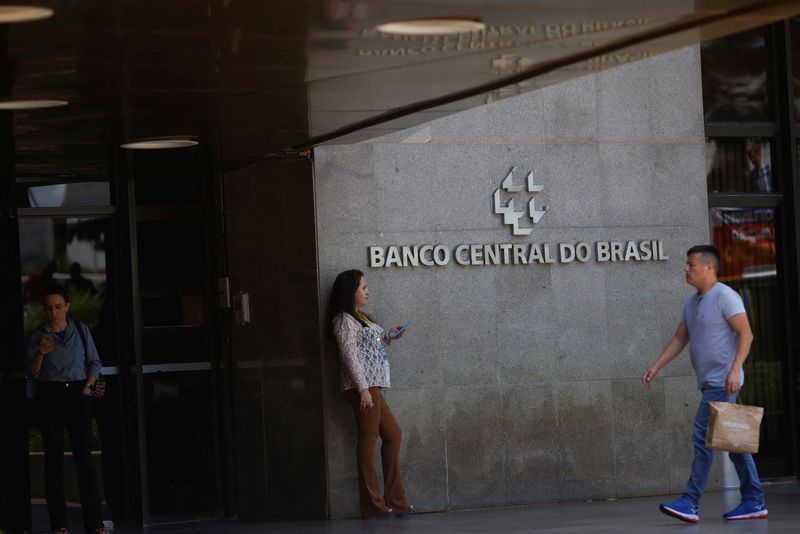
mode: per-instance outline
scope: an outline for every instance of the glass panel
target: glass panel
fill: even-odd
[[[70,317],[88,324],[104,366],[118,366],[118,356],[115,347],[115,314],[109,289],[111,258],[111,218],[23,218],[19,219],[20,257],[22,278],[25,335],[46,321],[41,302],[45,289],[56,282],[70,289]],[[119,420],[119,383],[116,376],[108,376],[107,397],[93,400],[93,459],[102,499],[110,508],[102,510],[104,519],[121,518],[122,506],[121,426]],[[44,457],[41,432],[36,419],[29,423],[28,442],[34,531],[49,531],[45,508],[44,477]],[[65,457],[64,486],[67,502],[80,502],[76,469],[70,456]],[[70,522],[80,523],[80,508],[69,507]],[[68,439],[65,444],[67,452],[70,448]]]
[[[151,291],[150,296],[142,297],[142,313],[144,326],[151,326],[186,325],[199,326],[205,324],[204,303],[200,297],[191,295],[179,296],[170,295],[165,292]]]
[[[144,388],[149,501],[151,517],[160,520],[218,514],[217,505],[219,494],[216,479],[217,453],[214,400],[210,372],[183,372],[150,374],[144,376]]]
[[[720,280],[739,292],[745,304],[755,338],[750,354],[745,364],[745,382],[741,396],[743,403],[763,406],[765,410],[761,430],[760,453],[755,456],[761,476],[783,476],[791,469],[791,423],[784,377],[788,376],[783,287],[777,271],[776,250],[776,218],[778,214],[776,208],[711,208],[710,214],[713,242],[721,252]]]
[[[201,294],[203,290],[203,276],[205,271],[204,252],[201,223],[197,221],[155,220],[138,222],[138,233],[140,282],[143,295],[161,292],[156,296],[180,296],[184,294]],[[165,288],[173,293],[165,292]]]
[[[711,122],[768,121],[774,119],[773,105],[771,101],[773,78],[770,59],[771,48],[771,31],[768,26],[739,34],[722,39],[704,42],[701,47],[702,79],[705,120]]]
[[[110,186],[108,182],[83,182],[81,183],[67,183],[36,186],[23,186],[25,193],[23,207],[45,208],[60,207],[82,207],[105,206],[111,205]]]
[[[216,322],[208,315],[213,313],[206,298],[209,286],[208,267],[210,249],[206,244],[206,215],[203,211],[205,190],[203,184],[208,178],[199,149],[134,151],[131,160],[136,205],[135,212],[138,252],[139,297],[141,305],[141,364],[157,366],[154,373],[145,372],[139,394],[144,403],[144,411],[140,414],[146,453],[141,458],[146,477],[146,485],[143,498],[150,504],[145,522],[221,516],[217,413],[218,400],[212,372],[205,370],[178,371],[164,364],[208,363],[214,356]]]
[[[110,321],[111,310],[104,306],[109,265],[107,238],[110,234],[110,218],[21,218],[19,222],[20,250],[26,334],[44,322],[45,317],[41,302],[44,290],[53,283],[59,283],[69,288],[71,303],[70,316],[85,323],[94,329],[103,321]],[[108,364],[105,355],[101,354],[104,364]]]
[[[770,140],[756,138],[722,139],[707,138],[706,143],[706,168],[709,193],[723,192],[752,193],[772,193],[778,191],[779,181],[773,170],[771,155],[773,144]]]
[[[172,150],[135,151],[132,162],[137,205],[159,205],[184,202],[200,199],[202,194],[202,180],[205,175],[198,149],[194,148]]]
[[[210,342],[205,328],[193,326],[171,326],[167,327],[147,327],[143,329],[143,364],[205,362],[210,361],[211,355],[208,347]]]
[[[204,288],[205,255],[202,241],[201,226],[198,221],[156,220],[138,222],[138,232],[143,334],[143,363],[184,363],[210,360],[211,335],[206,326],[205,302],[201,296]]]
[[[791,19],[790,24],[791,46],[791,57],[793,72],[793,83],[794,109],[795,119],[800,120],[800,18],[796,17]]]

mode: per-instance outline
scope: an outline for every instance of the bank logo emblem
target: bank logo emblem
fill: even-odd
[[[527,215],[533,224],[537,224],[546,213],[547,206],[542,206],[541,210],[536,210],[535,200],[532,195],[528,201],[527,211],[523,209],[519,211],[514,208],[514,198],[510,198],[504,205],[501,199],[501,189],[509,193],[518,193],[526,189],[528,193],[533,194],[537,193],[543,190],[543,185],[535,185],[532,170],[527,175],[525,185],[515,185],[513,182],[513,175],[515,168],[513,166],[503,180],[500,186],[495,191],[493,196],[494,202],[494,213],[503,216],[503,224],[511,226],[513,235],[531,235],[533,228],[520,226],[521,219]]]

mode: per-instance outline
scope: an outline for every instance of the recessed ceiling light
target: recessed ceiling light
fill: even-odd
[[[26,110],[59,107],[68,105],[68,101],[58,100],[36,99],[15,99],[13,100],[0,100],[0,110]]]
[[[16,23],[34,21],[51,17],[54,12],[52,9],[35,6],[19,6],[9,5],[7,6],[0,6],[0,24],[9,23]]]
[[[137,140],[119,145],[123,148],[134,150],[148,150],[167,149],[191,147],[199,144],[196,138],[181,136],[179,137],[163,137]]]
[[[468,33],[486,30],[486,25],[478,19],[472,18],[433,18],[431,19],[416,19],[392,22],[379,25],[376,29],[383,33],[409,35],[434,35]]]

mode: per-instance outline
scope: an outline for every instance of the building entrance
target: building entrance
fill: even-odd
[[[797,239],[798,189],[797,105],[798,49],[800,23],[795,19],[702,44],[701,51],[706,141],[706,166],[711,241],[721,250],[720,279],[740,293],[746,306],[755,338],[745,369],[745,381],[741,401],[765,407],[760,449],[755,458],[761,476],[777,478],[797,476],[800,459],[797,446],[798,362],[800,351],[798,295]]]
[[[39,215],[33,210],[19,220],[19,249],[24,336],[46,322],[42,301],[43,294],[50,286],[57,284],[69,289],[70,319],[87,325],[104,364],[103,375],[108,395],[91,401],[94,420],[92,425],[94,465],[106,505],[103,517],[120,524],[123,520],[123,479],[120,431],[118,360],[115,340],[116,320],[114,310],[111,239],[113,222],[110,216],[84,214],[79,217],[48,215],[46,206]],[[40,426],[41,408],[35,396],[26,402],[29,409],[27,437],[33,531],[44,531],[50,528],[47,517],[44,482],[45,461]],[[65,456],[65,493],[72,522],[80,522],[79,496],[76,470],[68,441]],[[69,185],[41,186],[33,195],[44,196],[69,192]]]
[[[755,457],[761,475],[767,477],[782,477],[792,474],[792,423],[790,370],[790,353],[786,331],[786,275],[779,259],[784,256],[781,229],[781,210],[771,207],[712,207],[710,211],[712,241],[721,252],[720,280],[740,293],[745,304],[755,339],[744,367],[745,381],[741,397],[742,403],[764,407],[759,453]]]
[[[103,517],[119,526],[149,524],[185,519],[216,518],[233,515],[235,496],[225,488],[223,420],[231,415],[224,410],[222,369],[228,351],[217,331],[222,323],[217,316],[215,249],[211,245],[214,220],[206,203],[213,205],[209,174],[201,152],[191,150],[169,154],[144,154],[130,159],[129,174],[118,182],[63,182],[17,179],[14,190],[15,204],[3,220],[4,269],[14,268],[8,308],[5,316],[11,356],[3,361],[4,394],[9,397],[3,415],[4,436],[1,481],[13,488],[1,500],[7,525],[15,531],[49,530],[43,487],[43,455],[35,401],[26,401],[26,371],[22,360],[24,336],[45,321],[41,298],[48,285],[59,284],[70,290],[71,318],[89,325],[103,364],[102,374],[107,384],[105,398],[93,400],[93,455],[104,503]],[[66,451],[65,487],[72,528],[82,522],[70,451]]]

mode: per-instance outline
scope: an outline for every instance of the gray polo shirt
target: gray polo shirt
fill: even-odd
[[[68,382],[86,380],[88,375],[95,377],[99,376],[102,365],[90,332],[86,325],[69,320],[66,327],[63,340],[53,334],[55,350],[44,356],[41,369],[37,378],[41,381],[50,382]],[[49,333],[49,324],[44,324],[29,334],[26,341],[25,368],[29,372],[31,362],[36,353],[40,341],[43,335]],[[77,329],[82,327],[86,340],[86,352]]]
[[[696,293],[686,300],[681,323],[688,326],[691,360],[697,379],[698,388],[702,390],[707,387],[725,387],[726,378],[734,360],[738,343],[738,335],[730,327],[726,320],[736,315],[745,313],[745,308],[742,300],[738,293],[724,284],[718,282],[703,295]],[[744,384],[744,374],[742,370],[741,380]]]

